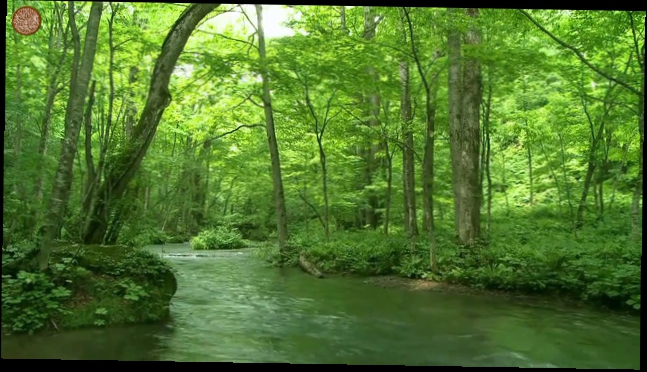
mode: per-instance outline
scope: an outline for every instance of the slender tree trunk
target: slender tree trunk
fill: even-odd
[[[411,233],[409,221],[410,221],[409,208],[409,203],[410,203],[409,199],[407,182],[406,177],[406,162],[404,159],[404,153],[406,147],[402,146],[403,156],[402,179],[403,183],[402,187],[403,191],[403,229],[406,235]]]
[[[435,134],[435,123],[436,105],[437,85],[434,80],[426,93],[426,122],[425,149],[422,174],[423,182],[423,211],[425,231],[427,231],[430,247],[430,263],[431,271],[435,273],[438,271],[437,264],[436,250],[434,228],[434,168]]]
[[[508,185],[507,184],[506,163],[504,151],[501,151],[502,163],[502,175],[503,189],[505,201],[506,209],[506,213],[509,214],[510,212],[509,200],[507,190]]]
[[[40,159],[41,167],[43,167],[46,154],[47,154],[47,148],[51,123],[51,118],[56,96],[60,90],[57,86],[58,84],[58,78],[66,57],[69,43],[67,41],[67,29],[63,34],[62,29],[63,25],[62,16],[63,11],[59,8],[57,3],[55,3],[55,13],[58,23],[57,27],[52,24],[50,36],[50,53],[53,54],[54,50],[60,47],[60,43],[55,41],[56,38],[63,38],[62,53],[49,78],[46,94],[46,100],[44,114],[41,126],[41,130],[38,148],[38,154]],[[35,188],[35,194],[39,204],[43,202],[43,172],[39,172],[36,177]],[[53,31],[56,27],[57,31]]]
[[[404,141],[403,152],[403,178],[405,210],[404,216],[405,231],[414,236],[418,236],[417,215],[415,184],[415,168],[413,148],[414,144],[412,125],[412,107],[410,89],[410,83],[409,64],[403,61],[399,63],[399,71],[401,87],[401,111],[402,129]],[[406,33],[403,29],[404,41],[407,42]]]
[[[425,143],[425,149],[422,174],[423,192],[423,226],[427,234],[429,242],[430,268],[432,273],[438,273],[434,227],[434,158],[435,136],[435,123],[437,87],[437,80],[438,74],[431,80],[428,80],[419,56],[414,37],[413,25],[407,7],[402,7],[402,24],[406,18],[406,23],[408,27],[411,48],[416,66],[425,90],[425,120],[426,124]],[[415,247],[415,239],[412,239],[412,252]]]
[[[284,193],[282,179],[278,145],[276,137],[271,99],[269,77],[267,66],[265,40],[262,19],[262,5],[256,4],[257,22],[257,27],[259,42],[259,48],[261,67],[262,86],[263,96],[263,104],[267,129],[267,135],[270,151],[276,208],[278,237],[279,247],[283,253],[286,249],[286,245],[288,237],[287,218]]]
[[[547,151],[541,138],[539,138],[538,141],[543,153],[552,178],[554,180],[558,195],[558,204],[560,211],[561,215],[562,201],[562,189],[554,168],[551,163],[550,158]]]
[[[525,144],[527,155],[528,166],[529,188],[529,203],[531,206],[534,205],[534,192],[533,161],[530,136],[529,131],[526,131],[528,137]],[[526,124],[527,126],[527,121]]]
[[[82,211],[86,212],[90,210],[92,201],[91,195],[93,195],[96,176],[94,162],[92,152],[92,110],[94,105],[96,81],[92,80],[84,122],[85,140],[85,157],[87,173],[87,178],[82,195]],[[86,229],[87,222],[81,226],[81,233]]]
[[[566,165],[565,148],[562,135],[558,133],[558,140],[559,138],[561,156],[562,170],[565,188],[571,218],[574,222],[575,213],[571,195],[571,188],[566,169]]]
[[[393,159],[393,154],[390,152],[387,141],[385,149],[387,158],[387,187],[385,209],[384,230],[384,234],[388,236],[389,232],[389,227],[391,210],[392,188],[392,179],[393,171],[392,167]]]
[[[619,175],[621,174],[623,168],[626,167],[627,161],[630,145],[629,143],[625,143],[622,147],[623,155],[621,162],[613,178],[613,182],[611,194],[609,203],[607,209],[611,213],[613,205],[615,199],[615,195],[617,188],[619,179]]]
[[[15,96],[17,107],[22,107],[22,61],[20,58],[20,39],[17,32],[13,32],[14,36],[14,42],[18,56],[18,62],[15,67],[16,71],[16,85]],[[20,170],[21,147],[22,141],[22,113],[20,109],[15,113],[16,131],[14,137],[14,146],[15,168]],[[23,192],[21,192],[17,182],[13,186],[14,192],[22,196]],[[13,10],[15,13],[15,2],[13,2]]]
[[[491,107],[492,91],[491,81],[488,85],[484,119],[484,124],[485,142],[484,146],[485,150],[484,157],[484,170],[487,181],[487,192],[486,221],[486,230],[488,234],[490,232],[491,222],[492,187],[492,182],[490,170],[491,149],[490,126]]]
[[[643,71],[643,78],[641,84],[641,95],[639,96],[638,107],[639,142],[639,157],[638,161],[639,165],[637,182],[632,199],[632,230],[635,237],[640,239],[642,236],[642,212],[641,203],[643,195],[643,154],[644,132],[644,69]],[[644,45],[643,43],[643,65],[644,63]]]
[[[524,142],[524,146],[526,149],[526,153],[528,164],[529,195],[529,203],[531,206],[534,205],[534,188],[533,165],[532,140],[532,134],[529,127],[529,123],[527,118],[528,106],[527,99],[526,80],[526,76],[524,73],[522,80],[523,87],[522,91],[523,95],[523,110],[525,130],[526,138]]]
[[[37,266],[42,271],[47,269],[53,241],[56,235],[58,225],[64,216],[65,208],[69,198],[72,179],[74,156],[77,152],[78,140],[83,119],[83,109],[93,66],[97,44],[98,33],[103,6],[103,2],[93,2],[90,12],[85,39],[83,56],[77,77],[70,88],[70,93],[65,118],[65,134],[58,167],[49,203],[39,251],[32,264]],[[69,10],[70,22],[74,23],[74,5],[70,2]],[[72,31],[78,34],[75,24]]]
[[[593,178],[596,167],[596,156],[599,142],[604,130],[604,122],[606,115],[605,111],[596,135],[593,131],[593,122],[590,120],[591,128],[591,143],[588,156],[588,162],[587,171],[585,176],[583,189],[577,211],[576,224],[576,228],[582,228],[584,221],[584,211],[586,208],[586,202],[591,185],[593,181]]]
[[[322,186],[324,201],[324,218],[323,216],[324,224],[325,235],[327,242],[330,238],[330,215],[329,206],[328,185],[327,168],[326,157],[323,145],[323,133],[317,133],[317,143],[318,145],[320,162],[322,170]]]

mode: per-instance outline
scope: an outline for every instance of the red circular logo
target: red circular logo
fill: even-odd
[[[42,20],[39,12],[34,8],[30,6],[23,6],[16,10],[12,17],[12,25],[15,31],[23,35],[31,35],[35,33],[40,29]]]

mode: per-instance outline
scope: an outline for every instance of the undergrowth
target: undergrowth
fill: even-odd
[[[298,253],[302,252],[325,273],[352,273],[362,275],[397,275],[410,278],[426,278],[478,288],[537,294],[555,294],[577,298],[611,308],[641,310],[641,265],[642,243],[631,239],[628,231],[610,228],[589,227],[578,232],[577,237],[570,229],[552,218],[530,220],[510,218],[499,222],[493,229],[494,233],[481,245],[469,248],[456,246],[449,226],[438,226],[436,230],[436,245],[439,273],[433,276],[429,271],[429,253],[427,241],[421,237],[414,249],[409,240],[401,233],[386,237],[378,232],[337,232],[327,241],[320,235],[293,234],[285,265],[296,265]],[[277,264],[279,260],[278,249],[273,244],[263,244],[256,253],[269,262]]]
[[[2,272],[2,330],[17,333],[31,333],[44,329],[67,329],[91,326],[104,326],[118,324],[147,322],[159,320],[168,315],[169,293],[175,293],[173,271],[168,263],[150,252],[122,247],[69,247],[53,250],[49,269],[44,272],[29,272],[22,270],[15,273]],[[11,246],[3,250],[3,266],[20,257],[25,248]]]
[[[190,240],[190,244],[194,250],[207,250],[230,249],[244,248],[245,244],[241,234],[237,229],[221,226],[213,229],[205,230],[201,232]]]

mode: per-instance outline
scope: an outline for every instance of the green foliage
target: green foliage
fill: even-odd
[[[619,308],[630,306],[636,309],[640,309],[641,268],[640,263],[641,249],[634,247],[617,247],[597,249],[589,243],[585,245],[572,241],[562,241],[553,238],[534,241],[526,245],[508,244],[501,242],[491,245],[486,249],[476,250],[462,255],[450,253],[440,265],[444,280],[482,288],[525,292],[530,293],[547,293],[566,294],[607,306]],[[614,245],[607,241],[605,244]]]
[[[101,253],[95,253],[101,256],[96,264],[88,263],[90,267],[98,268],[104,273],[117,277],[124,277],[142,280],[163,281],[166,276],[169,272],[174,272],[175,270],[169,263],[155,254],[145,250],[137,249],[125,249],[126,253],[111,257],[109,254]],[[89,252],[82,253],[87,257]],[[118,248],[108,247],[107,250]]]
[[[123,247],[80,246],[56,248],[52,253],[52,261],[47,273],[32,273],[21,271],[14,277],[3,275],[2,323],[4,327],[13,332],[33,332],[56,324],[63,328],[74,328],[94,325],[98,326],[158,320],[167,315],[170,296],[174,293],[176,284],[172,278],[174,271],[167,262],[157,255],[147,251]]]
[[[143,230],[136,230],[129,226],[120,234],[119,242],[124,245],[136,248],[140,248],[149,245],[155,245],[164,244],[173,239],[163,232],[150,227]]]
[[[102,307],[95,310],[95,315],[97,315],[97,319],[94,321],[94,325],[99,326],[104,326],[106,325],[106,321],[105,317],[108,313],[107,309],[103,307]]]
[[[123,298],[127,300],[135,301],[139,301],[141,299],[148,297],[149,295],[144,288],[136,283],[129,280],[125,280],[121,282],[120,281],[119,286],[123,289],[124,293]]]
[[[243,239],[247,239],[253,241],[264,241],[268,239],[269,235],[267,229],[260,220],[258,215],[244,215],[237,213],[233,213],[214,220],[214,226],[220,226],[226,229],[239,231]]]
[[[203,231],[197,236],[192,238],[190,242],[191,246],[196,250],[234,249],[243,248],[245,244],[240,233],[235,229],[228,228],[223,226]]]
[[[386,237],[376,232],[336,233],[328,242],[321,237],[307,237],[303,234],[296,234],[290,243],[286,265],[296,266],[298,253],[303,252],[322,271],[332,273],[353,273],[361,275],[379,275],[392,274],[409,278],[426,278],[484,289],[512,291],[534,294],[558,294],[617,309],[640,309],[641,270],[642,244],[633,242],[628,235],[617,235],[610,231],[602,236],[596,228],[585,229],[575,238],[569,228],[569,222],[553,218],[542,222],[541,215],[549,212],[538,210],[537,215],[527,214],[501,219],[494,226],[498,233],[492,235],[486,245],[469,248],[456,247],[448,230],[442,225],[437,227],[436,251],[439,270],[438,275],[430,275],[428,242],[420,238],[413,252],[407,239],[399,235]],[[258,246],[257,255],[268,262],[278,265],[280,256],[277,247],[271,243]]]
[[[437,79],[434,179],[436,238],[440,279],[487,288],[539,292],[559,292],[605,304],[640,308],[640,252],[628,235],[632,234],[631,199],[640,177],[637,95],[590,70],[570,51],[558,45],[517,10],[482,9],[477,23],[482,33],[482,45],[463,45],[463,57],[477,57],[482,67],[484,102],[491,87],[491,105],[487,107],[491,150],[488,177],[492,179],[491,191],[484,180],[480,190],[492,193],[492,225],[487,247],[466,252],[453,247],[452,203],[452,170],[448,130],[446,56],[434,57],[437,51],[446,50],[447,14],[442,8],[410,8],[411,35],[403,35],[400,8],[372,7],[380,25],[371,42],[363,37],[364,7],[347,7],[344,32],[337,7],[300,6],[289,9],[286,25],[295,36],[268,38],[268,70],[290,230],[294,235],[283,258],[269,242],[257,251],[267,260],[294,266],[301,251],[325,271],[343,271],[366,275],[395,274],[410,278],[428,277],[429,246],[423,237],[413,249],[401,235],[403,220],[401,143],[402,139],[400,63],[408,62],[413,116],[409,125],[418,162],[425,151],[425,95],[418,66]],[[265,112],[259,107],[258,53],[244,41],[253,39],[254,29],[240,12],[228,12],[237,19],[228,24],[201,22],[201,32],[194,32],[180,56],[169,86],[173,99],[163,115],[139,169],[121,200],[109,200],[108,223],[115,242],[131,247],[190,241],[194,249],[227,249],[243,247],[243,239],[264,241],[276,236],[276,216],[266,134],[259,124],[244,128],[240,124],[264,123]],[[29,38],[17,37],[7,22],[3,264],[24,256],[32,246],[38,227],[43,226],[62,142],[73,57],[60,43],[67,21],[55,2],[38,2],[45,26]],[[125,4],[105,9],[93,71],[98,89],[89,139],[92,156],[80,145],[71,183],[73,190],[88,190],[88,165],[83,159],[93,158],[95,170],[124,170],[130,166],[123,155],[142,146],[127,135],[128,112],[141,113],[155,60],[169,28],[183,11],[174,4]],[[52,285],[91,292],[96,301],[82,308],[86,317],[69,324],[117,323],[134,317],[121,310],[155,294],[142,283],[148,280],[163,280],[171,268],[160,260],[137,251],[121,256],[86,249],[53,254]],[[558,38],[576,47],[593,66],[637,89],[644,78],[643,29],[645,12],[535,10],[529,13]],[[378,211],[384,216],[387,189],[384,144],[393,150],[389,239],[376,232],[334,232],[331,241],[321,237],[319,220],[324,215],[323,172],[316,136],[321,135],[326,165],[331,230],[361,230],[368,194],[378,196]],[[83,192],[72,192],[62,224],[62,238],[78,243],[86,218]],[[599,129],[603,135],[594,154],[595,170],[584,208],[585,229],[573,235],[574,212],[584,190],[592,141]],[[364,125],[372,111],[369,105],[375,93],[379,97],[378,127]],[[367,147],[381,143],[374,157],[380,167],[371,173]],[[459,13],[451,23],[464,32],[473,20]],[[51,78],[57,95],[49,113],[45,108]],[[78,24],[87,22],[87,12],[78,12]],[[113,109],[110,134],[104,133]],[[111,279],[132,277],[132,284]],[[113,22],[112,37],[108,37],[108,20]],[[132,66],[140,69],[138,76],[130,76]],[[416,177],[417,196],[423,179]],[[44,117],[52,117],[46,133]],[[95,299],[106,295],[105,304]]]
[[[70,297],[71,293],[66,287],[58,286],[45,274],[20,271],[16,278],[3,275],[2,280],[2,325],[15,332],[25,332],[32,333],[45,327],[52,317],[64,314],[68,311],[64,305],[64,301]]]

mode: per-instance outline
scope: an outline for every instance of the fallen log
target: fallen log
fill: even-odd
[[[324,275],[318,270],[314,264],[308,261],[303,253],[302,252],[299,256],[299,260],[298,262],[301,269],[310,274],[318,278],[324,278]]]

